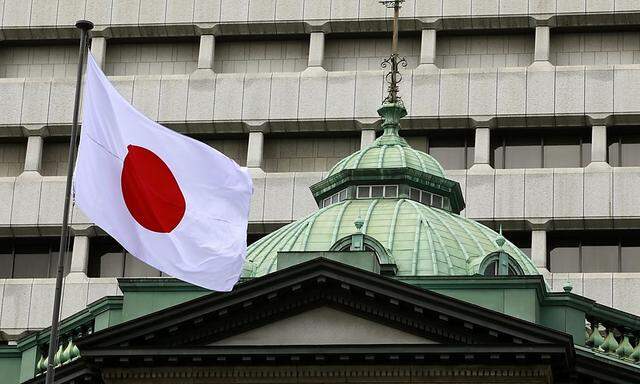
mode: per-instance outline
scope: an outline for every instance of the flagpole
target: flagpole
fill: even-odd
[[[78,20],[75,25],[80,31],[80,42],[76,81],[73,117],[70,138],[65,195],[58,261],[53,309],[48,352],[45,384],[53,384],[54,380],[54,376],[55,354],[58,347],[59,320],[65,259],[69,242],[69,213],[70,209],[72,180],[75,160],[78,126],[78,120],[82,81],[83,68],[88,45],[89,32],[94,26],[92,22],[85,20]]]

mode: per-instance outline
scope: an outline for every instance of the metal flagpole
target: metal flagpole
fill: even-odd
[[[88,45],[88,38],[89,32],[94,26],[92,22],[84,20],[78,20],[75,25],[80,31],[80,43],[76,82],[74,107],[68,158],[67,176],[62,224],[59,254],[52,319],[48,352],[45,384],[53,384],[54,380],[54,358],[58,345],[59,318],[60,312],[62,288],[66,252],[69,242],[69,214],[71,198],[72,178],[74,168],[78,126],[79,105],[80,101],[82,81],[83,68]]]

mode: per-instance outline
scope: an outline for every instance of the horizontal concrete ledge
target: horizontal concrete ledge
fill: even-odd
[[[297,0],[268,0],[256,2],[244,0],[160,0],[150,3],[139,0],[93,2],[90,7],[84,7],[84,1],[71,0],[4,0],[4,7],[0,10],[1,38],[9,39],[76,38],[78,33],[73,26],[77,19],[88,19],[95,22],[97,34],[115,37],[173,36],[190,36],[199,34],[204,29],[220,35],[307,33],[314,29],[328,32],[357,32],[388,31],[390,12],[375,1],[343,0],[336,2],[328,0],[301,1]],[[412,0],[404,2],[400,26],[404,30],[419,30],[426,27],[442,29],[532,28],[539,24],[554,26],[621,25],[637,24],[640,19],[640,6],[633,0],[599,1],[512,0],[500,2],[493,0],[435,0],[431,1]]]
[[[0,308],[3,309],[0,316],[0,330],[11,336],[16,336],[25,331],[42,329],[50,325],[55,279],[0,279]],[[640,290],[640,273],[544,273],[548,286],[554,291],[563,291],[564,284],[569,280],[572,284],[574,293],[596,300],[598,303],[634,314],[640,315],[640,296],[628,293]],[[121,295],[115,278],[104,278],[68,277],[65,283],[62,312],[63,319],[83,309],[89,304],[105,296]]]
[[[531,228],[531,224],[546,223],[549,229],[616,228],[638,227],[640,223],[640,194],[635,192],[640,189],[640,166],[592,171],[581,168],[484,170],[480,172],[463,170],[448,171],[446,176],[460,183],[467,205],[463,215],[492,225],[496,222],[509,224],[504,228]],[[14,178],[0,178],[0,236],[58,235],[61,222],[64,190],[64,177],[43,177],[33,171]],[[257,173],[254,177],[254,194],[251,202],[250,221],[250,232],[264,233],[314,212],[318,208],[308,187],[324,178],[323,172],[300,172],[296,173]],[[93,225],[78,209],[74,209],[72,217],[74,225],[83,228]]]
[[[122,95],[148,117],[186,132],[248,132],[250,128],[262,125],[273,131],[285,132],[296,131],[355,130],[375,123],[379,118],[376,111],[384,94],[383,71],[344,71],[309,75],[305,73],[278,73],[147,76],[114,76],[110,79]],[[495,127],[584,125],[587,117],[601,118],[612,117],[613,124],[640,124],[640,98],[628,96],[640,94],[640,65],[618,65],[614,66],[574,66],[541,68],[525,67],[482,69],[445,69],[431,72],[405,71],[400,93],[409,112],[404,128],[456,128],[472,126],[474,120],[494,120]],[[49,126],[53,134],[62,134],[71,123],[74,79],[39,79],[8,78],[0,80],[0,136],[22,135],[20,127]]]

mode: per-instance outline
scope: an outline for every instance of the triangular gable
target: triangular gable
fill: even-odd
[[[436,344],[432,340],[409,333],[334,309],[327,307],[319,307],[233,336],[214,342],[210,346],[285,345],[327,345],[344,344],[355,345],[378,344]]]
[[[78,341],[80,350],[132,348],[152,349],[208,347],[221,340],[240,340],[242,334],[259,329],[274,329],[273,325],[299,314],[322,307],[328,307],[361,319],[367,319],[373,328],[380,330],[382,326],[397,335],[403,334],[405,339],[422,340],[451,345],[480,345],[547,344],[564,345],[569,359],[573,354],[572,343],[568,335],[395,280],[325,259],[316,259],[238,285],[232,292],[212,294],[103,330]]]

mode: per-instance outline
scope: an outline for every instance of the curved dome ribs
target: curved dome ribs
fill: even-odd
[[[339,225],[343,218],[345,212],[349,205],[350,205],[351,201],[347,200],[341,204],[340,210],[337,216],[336,217],[333,230],[331,242],[333,245],[338,239],[339,232],[340,228],[340,225]]]
[[[477,275],[482,262],[490,254],[501,250],[509,254],[526,274],[538,274],[537,270],[529,258],[515,246],[508,242],[502,246],[495,243],[499,235],[487,227],[458,215],[464,208],[464,199],[459,183],[446,178],[442,166],[430,155],[412,148],[398,133],[400,120],[407,112],[401,104],[385,102],[378,111],[383,120],[383,134],[370,145],[338,161],[325,178],[311,187],[315,199],[322,208],[304,218],[277,230],[254,244],[248,250],[248,263],[254,263],[250,276],[260,276],[278,269],[278,252],[323,251],[340,252],[344,247],[338,249],[339,242],[350,236],[365,236],[378,243],[395,264],[393,273],[402,276],[447,275]],[[358,187],[363,187],[364,194],[359,194]],[[340,196],[338,200],[333,199],[337,192]]]

